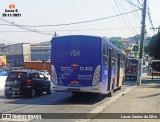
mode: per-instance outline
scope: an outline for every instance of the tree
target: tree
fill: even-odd
[[[141,35],[136,35],[134,36],[129,38],[129,40],[133,43],[138,44],[139,40],[140,42]]]
[[[121,49],[124,49],[125,45],[121,42],[121,39],[120,41],[117,37],[117,39],[111,39],[110,42],[114,44],[116,46]]]
[[[160,52],[159,54],[160,50],[160,33],[158,33],[158,34],[153,36],[150,41],[150,42],[147,47],[144,47],[144,52],[152,57],[154,57],[154,59],[160,59]]]

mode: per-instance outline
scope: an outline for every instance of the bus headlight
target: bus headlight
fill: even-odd
[[[95,70],[93,78],[92,85],[95,85],[99,83],[100,77],[100,66],[97,66]]]
[[[51,80],[53,84],[58,84],[57,75],[54,65],[51,65]]]

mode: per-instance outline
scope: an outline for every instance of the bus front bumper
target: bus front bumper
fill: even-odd
[[[81,87],[77,87],[63,86],[58,85],[54,84],[52,87],[52,90],[58,92],[83,92],[98,93],[103,93],[101,92],[102,84],[100,83],[96,84],[98,85],[93,86]]]

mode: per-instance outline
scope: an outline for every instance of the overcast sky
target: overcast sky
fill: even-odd
[[[42,0],[0,0],[0,43],[18,43],[25,42],[34,43],[46,41],[50,41],[52,38],[55,32],[60,36],[67,35],[90,35],[110,37],[120,37],[127,38],[141,33],[141,10],[134,11],[142,7],[143,0]],[[159,27],[160,23],[160,0],[147,0],[147,8],[149,5],[151,18],[153,23],[154,27]],[[2,14],[6,14],[5,9],[10,10],[9,5],[14,4],[16,9],[18,9],[18,13],[20,13],[22,17],[3,17]],[[146,18],[146,23],[147,35],[151,36],[158,32],[154,31],[150,29],[152,27],[149,21],[148,12]],[[126,1],[130,1],[137,6],[135,6]],[[124,14],[122,17],[120,14]],[[129,13],[125,15],[124,13]],[[40,31],[40,33],[36,32]],[[81,22],[78,24],[76,23]],[[39,27],[32,27],[37,26]]]

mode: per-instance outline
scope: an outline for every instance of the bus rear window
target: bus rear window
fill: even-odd
[[[138,64],[138,60],[130,59],[128,61],[129,64]]]
[[[94,57],[94,58],[98,56],[100,50],[98,41],[90,40],[91,41],[82,40],[84,41],[74,40],[57,40],[59,41],[55,41],[52,49],[55,50],[51,52],[53,52],[53,57],[57,59],[64,59],[69,58],[76,59],[80,58],[80,59],[84,58],[82,59],[88,59]]]

